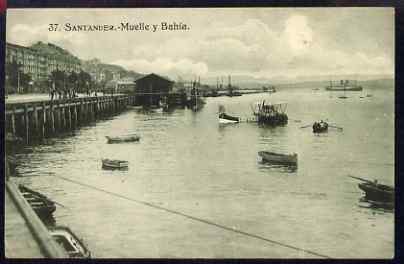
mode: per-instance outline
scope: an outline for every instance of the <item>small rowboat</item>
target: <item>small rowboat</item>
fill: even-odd
[[[363,182],[358,184],[359,189],[361,189],[365,194],[364,199],[369,202],[380,207],[389,207],[394,208],[395,196],[395,188],[391,186],[378,183],[377,180],[373,181],[358,177],[354,176],[349,176],[349,177],[363,181]]]
[[[70,258],[91,258],[91,253],[86,247],[82,241],[67,227],[63,226],[58,226],[54,227],[50,227],[49,232],[52,237],[66,252]]]
[[[220,113],[219,116],[219,123],[223,124],[232,123],[238,123],[240,122],[240,118],[228,115],[229,114],[224,113]]]
[[[18,187],[20,192],[28,203],[32,208],[37,215],[42,218],[48,218],[52,216],[52,214],[56,209],[55,203],[47,197],[44,195],[38,192],[32,190],[25,186],[20,184]]]
[[[104,159],[103,158],[102,163],[103,168],[115,169],[119,169],[128,168],[128,161],[120,160],[116,160]]]
[[[312,127],[313,131],[313,133],[324,133],[328,131],[328,123],[324,122],[325,121],[321,121],[319,122],[315,122]]]
[[[115,143],[132,142],[138,141],[140,140],[140,136],[134,134],[132,135],[127,135],[116,137],[112,137],[106,136],[108,143],[111,144]]]
[[[259,151],[258,153],[260,157],[261,156],[263,161],[276,164],[281,164],[297,166],[297,155],[296,153],[290,154],[281,154],[272,152],[264,151]]]
[[[385,185],[374,182],[366,182],[362,183],[359,183],[358,186],[361,190],[365,192],[365,197],[367,200],[383,202],[390,202],[394,201],[394,188],[390,186]]]

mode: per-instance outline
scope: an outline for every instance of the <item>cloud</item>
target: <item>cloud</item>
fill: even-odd
[[[326,75],[342,73],[358,74],[379,73],[394,73],[394,58],[391,54],[394,49],[381,40],[393,38],[393,31],[387,31],[390,25],[389,19],[392,13],[383,12],[380,16],[372,11],[364,18],[351,20],[356,15],[361,15],[363,11],[348,10],[343,18],[328,9],[314,10],[297,9],[279,11],[271,9],[264,9],[259,12],[253,9],[239,10],[227,10],[215,10],[215,17],[220,17],[220,20],[211,19],[213,15],[202,15],[201,10],[192,10],[184,17],[180,13],[170,13],[173,21],[179,16],[191,25],[192,30],[185,32],[158,32],[154,33],[126,32],[99,33],[83,32],[48,32],[46,23],[34,23],[42,18],[32,19],[33,24],[29,26],[27,16],[32,14],[26,12],[18,20],[18,16],[13,17],[15,24],[8,24],[7,33],[7,41],[28,46],[36,41],[52,42],[70,51],[82,59],[97,57],[106,63],[115,63],[139,72],[156,72],[174,77],[182,75],[214,76],[232,74],[241,74],[256,77],[269,77],[277,75],[295,76],[300,75]],[[68,20],[83,23],[97,23],[100,14],[85,16],[83,12],[69,13]],[[118,16],[111,13],[103,18],[103,23],[111,23],[127,19],[127,11],[123,11],[122,15]],[[135,18],[139,21],[150,19],[150,13],[145,12],[143,18],[139,12]],[[157,22],[165,13],[154,10],[153,17]],[[56,23],[63,24],[64,16],[55,16]],[[373,32],[368,23],[374,27],[380,24],[379,30]],[[374,17],[379,17],[375,22],[368,20]]]
[[[142,59],[124,60],[118,60],[113,62],[112,64],[121,65],[131,70],[148,73],[153,72],[171,76],[172,77],[180,75],[193,76],[204,76],[208,71],[208,67],[205,63],[201,62],[194,62],[188,59],[173,60],[169,58],[158,58],[153,60]]]
[[[17,24],[12,26],[11,30],[7,31],[7,41],[13,43],[17,43],[21,45],[28,46],[33,44],[38,41],[46,42],[55,44],[60,46],[68,50],[74,54],[78,52],[81,46],[87,44],[87,36],[82,33],[77,33],[58,31],[50,32],[48,29],[48,25],[40,25],[36,26],[23,24]]]

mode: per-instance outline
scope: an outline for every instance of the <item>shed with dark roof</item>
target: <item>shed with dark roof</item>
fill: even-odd
[[[153,73],[152,73],[135,80],[135,92],[138,103],[142,105],[158,105],[161,100],[168,97],[168,95],[172,90],[174,82],[166,78]]]

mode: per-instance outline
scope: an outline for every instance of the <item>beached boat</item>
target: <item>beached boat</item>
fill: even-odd
[[[119,169],[128,168],[128,161],[120,160],[103,159],[102,162],[103,169],[104,168],[115,169]]]
[[[82,241],[74,234],[70,228],[63,226],[57,226],[55,227],[49,227],[49,232],[52,237],[67,253],[70,258],[91,258],[91,253],[86,247]]]
[[[108,143],[111,144],[115,143],[132,142],[138,141],[140,140],[140,136],[135,134],[130,134],[132,135],[125,135],[121,136],[113,137],[106,136],[107,140]]]
[[[259,151],[258,154],[262,159],[263,161],[271,163],[278,164],[292,165],[296,166],[297,164],[297,155],[296,153],[290,154],[282,154],[273,152],[265,151]]]
[[[313,133],[324,133],[328,131],[328,123],[325,122],[321,120],[320,122],[315,122],[312,127],[313,131]]]
[[[356,80],[341,80],[338,82],[330,81],[330,85],[326,86],[326,88],[325,89],[329,91],[361,91],[363,90],[362,86],[358,85]]]
[[[252,105],[253,114],[259,124],[263,124],[273,126],[286,125],[288,122],[288,117],[286,113],[285,114],[286,108],[286,103],[276,103],[278,104],[265,103],[265,100],[261,102],[256,103],[255,107],[253,106]]]
[[[56,209],[55,202],[54,202],[44,195],[29,188],[25,186],[20,184],[19,186],[19,190],[25,199],[37,215],[42,218],[49,218],[53,215],[52,214]]]

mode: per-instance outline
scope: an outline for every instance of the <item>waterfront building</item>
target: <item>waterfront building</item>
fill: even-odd
[[[52,71],[59,70],[68,73],[74,72],[78,73],[81,69],[81,63],[78,58],[70,54],[66,54],[55,52],[46,52],[42,49],[27,47],[11,43],[6,43],[6,56],[5,61],[6,65],[17,63],[19,70],[18,74],[23,73],[29,76],[31,80],[30,83],[31,88],[24,87],[26,91],[32,92],[39,91],[45,91],[49,88],[48,79]],[[21,92],[20,87],[11,87],[10,85],[6,85],[7,92]],[[36,44],[50,49],[55,49],[60,48],[52,44],[45,44],[40,42]],[[6,81],[12,73],[6,71]]]
[[[153,73],[144,76],[139,78],[135,80],[135,87],[134,89],[138,103],[144,105],[158,105],[161,100],[165,97],[168,97],[168,95],[172,90],[174,82],[166,78]]]

